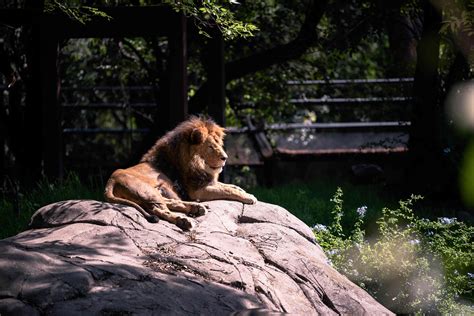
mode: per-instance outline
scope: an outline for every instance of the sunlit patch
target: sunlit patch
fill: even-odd
[[[470,206],[474,206],[474,144],[472,141],[467,147],[465,151],[462,163],[460,170],[460,174],[459,178],[460,184],[461,196],[466,205]]]
[[[470,81],[456,84],[451,89],[446,99],[446,107],[450,119],[457,129],[465,130],[474,131],[474,80]]]

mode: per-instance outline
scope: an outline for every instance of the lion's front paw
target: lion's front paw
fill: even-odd
[[[178,217],[176,220],[176,226],[183,230],[190,230],[193,226],[193,222],[188,218],[182,217]]]
[[[247,193],[243,198],[242,202],[246,204],[255,204],[257,203],[257,199],[254,195],[250,194]]]
[[[209,206],[198,203],[196,203],[191,206],[191,210],[189,213],[189,215],[197,217],[197,216],[201,216],[205,214],[206,213]]]

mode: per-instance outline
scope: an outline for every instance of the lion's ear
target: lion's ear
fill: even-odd
[[[191,132],[190,139],[190,143],[193,144],[200,144],[204,142],[205,138],[204,132],[200,129],[196,128]]]

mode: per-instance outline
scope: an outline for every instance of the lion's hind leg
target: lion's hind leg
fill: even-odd
[[[119,170],[112,175],[106,190],[106,198],[110,201],[133,206],[140,211],[143,210],[151,216],[145,216],[150,222],[157,217],[176,225],[184,230],[190,229],[192,225],[191,219],[185,218],[184,216],[175,214],[167,207],[166,198],[164,198],[156,187],[157,183],[152,179],[138,175],[126,170]]]
[[[164,204],[159,203],[161,204],[156,204],[152,207],[151,212],[155,215],[162,219],[174,224],[180,228],[184,230],[188,230],[192,228],[193,226],[191,219],[178,215],[174,213]]]
[[[191,216],[201,216],[205,214],[208,208],[208,206],[197,202],[191,202],[173,199],[165,199],[166,205],[169,209],[175,211],[184,213]]]

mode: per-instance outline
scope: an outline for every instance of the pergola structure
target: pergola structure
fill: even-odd
[[[30,44],[34,53],[30,66],[31,78],[29,93],[33,101],[27,104],[26,112],[31,145],[28,149],[36,159],[39,166],[43,165],[44,173],[50,177],[62,177],[63,170],[61,116],[59,100],[60,88],[60,79],[58,75],[58,50],[60,41],[71,38],[93,38],[155,36],[164,36],[168,37],[169,53],[168,67],[170,76],[168,84],[169,104],[160,107],[156,123],[166,131],[185,119],[188,115],[187,59],[188,22],[186,17],[165,6],[134,6],[102,8],[101,10],[109,15],[112,19],[96,18],[84,24],[69,18],[63,14],[45,13],[42,9],[42,5],[38,4],[33,8],[25,9],[0,9],[0,23],[17,27],[22,26],[31,26],[32,35]],[[214,93],[208,100],[208,114],[220,124],[224,124],[225,86],[223,47],[222,38],[218,36],[211,40],[208,48],[213,64],[208,74],[208,79]]]

